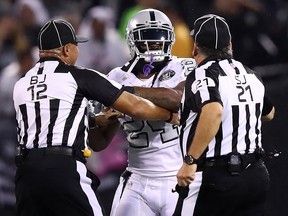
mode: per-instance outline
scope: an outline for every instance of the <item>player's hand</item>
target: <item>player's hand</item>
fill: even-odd
[[[189,165],[185,163],[183,163],[183,164],[179,170],[177,174],[177,181],[179,186],[183,186],[184,187],[190,184],[194,181],[195,177],[195,173],[197,169],[197,165],[195,164]]]
[[[175,125],[180,125],[180,121],[179,118],[178,113],[173,113],[173,115],[172,120],[168,123]]]
[[[96,126],[97,125],[101,127],[102,126],[107,126],[118,121],[118,118],[120,118],[124,116],[123,113],[118,112],[111,108],[107,107],[106,106],[98,115],[97,113],[95,118],[96,122]]]

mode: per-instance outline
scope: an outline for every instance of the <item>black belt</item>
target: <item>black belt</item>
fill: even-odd
[[[197,167],[197,171],[203,171],[205,168],[219,166],[226,166],[228,165],[230,160],[231,154],[227,154],[229,155],[218,156],[220,157],[214,157],[210,158],[200,159]],[[251,154],[246,154],[240,155],[239,153],[241,166],[243,168],[245,168],[250,164],[252,164],[261,158],[257,154],[253,153],[249,153]]]
[[[72,148],[71,147],[56,146],[52,147],[39,148],[27,149],[23,150],[26,152],[23,154],[29,157],[29,155],[59,155],[74,156],[74,152]]]
[[[15,161],[16,166],[18,167],[23,163],[25,159],[32,158],[40,158],[46,155],[55,155],[72,156],[76,158],[77,158],[84,163],[85,163],[85,159],[84,161],[81,157],[77,157],[77,155],[73,148],[64,146],[57,146],[41,148],[36,148],[30,149],[22,148],[21,146],[17,146],[16,148]]]

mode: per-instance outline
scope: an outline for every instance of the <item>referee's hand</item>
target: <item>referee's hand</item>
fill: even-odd
[[[177,181],[179,186],[183,186],[184,187],[192,183],[193,180],[194,182],[195,177],[195,173],[197,169],[197,164],[187,165],[189,164],[183,163],[177,174]]]

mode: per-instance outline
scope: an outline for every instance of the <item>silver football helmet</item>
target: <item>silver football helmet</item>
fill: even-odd
[[[128,44],[130,50],[130,54],[132,58],[144,59],[146,63],[147,62],[159,62],[163,61],[166,57],[170,58],[172,46],[175,41],[175,36],[174,29],[171,22],[167,16],[162,12],[158,10],[152,9],[144,9],[135,14],[130,20],[127,26],[126,31],[126,40]],[[157,48],[151,49],[151,45],[158,44]]]

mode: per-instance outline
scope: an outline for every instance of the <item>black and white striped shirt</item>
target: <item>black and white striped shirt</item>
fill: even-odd
[[[82,149],[86,148],[88,121],[86,116],[88,100],[96,100],[108,107],[113,104],[122,92],[122,86],[114,81],[110,81],[103,75],[93,70],[68,65],[56,58],[43,58],[15,84],[13,96],[18,129],[18,136],[19,144],[24,145],[29,149],[34,148],[40,148],[52,146],[78,146]]]
[[[219,102],[223,107],[222,121],[219,129],[216,135],[209,144],[202,157],[213,157],[227,154],[231,152],[249,153],[254,152],[256,147],[261,147],[261,116],[265,91],[264,86],[260,78],[250,69],[244,66],[239,62],[232,59],[216,60],[211,59],[203,62],[192,72],[187,76],[186,84],[181,103],[181,130],[180,141],[183,154],[186,154],[192,142],[201,111],[202,106],[208,103],[215,102]]]

